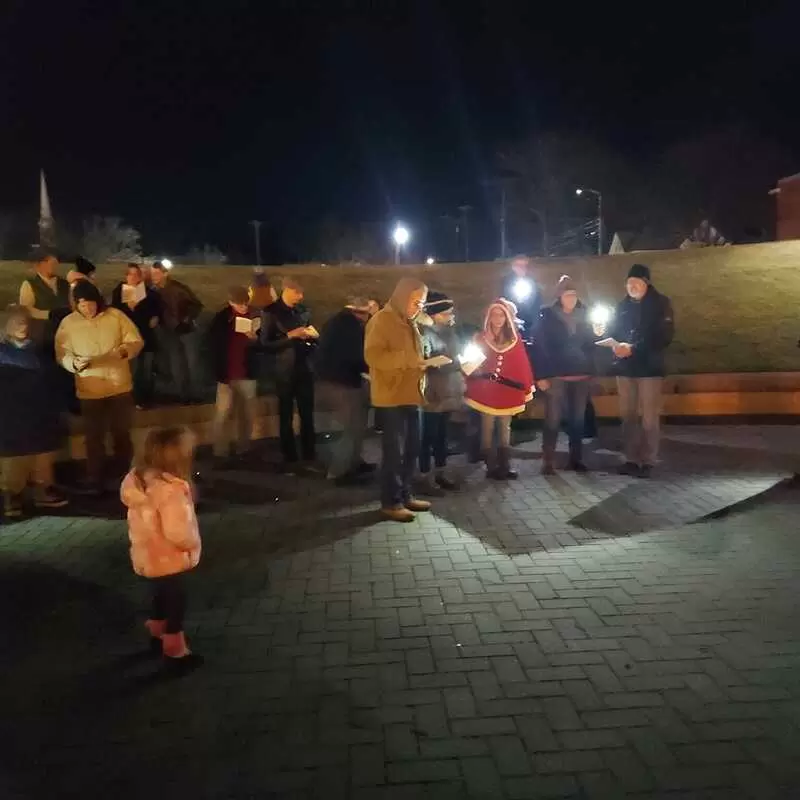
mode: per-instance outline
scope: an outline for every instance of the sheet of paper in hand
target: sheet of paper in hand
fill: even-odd
[[[424,360],[422,363],[425,368],[436,368],[448,365],[452,363],[452,359],[444,355],[440,355]]]
[[[617,340],[612,337],[608,337],[600,340],[594,343],[598,346],[609,348],[613,348],[620,344]]]
[[[139,285],[133,286],[126,284],[122,284],[122,301],[127,304],[137,304],[146,298],[146,288],[144,283],[140,283]]]
[[[251,333],[257,333],[260,329],[261,325],[261,321],[260,317],[252,318],[237,316],[235,322],[235,331],[238,333],[250,334]]]
[[[320,335],[316,328],[312,325],[308,325],[305,330],[308,335],[313,338],[319,338]]]

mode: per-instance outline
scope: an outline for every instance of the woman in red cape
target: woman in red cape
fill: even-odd
[[[487,465],[487,477],[500,480],[515,479],[517,474],[510,466],[510,430],[512,417],[523,412],[526,405],[533,397],[534,378],[529,358],[517,327],[515,305],[504,299],[498,299],[489,306],[485,316],[483,331],[475,336],[474,342],[480,349],[485,359],[468,375],[465,401],[468,406],[481,413],[481,445]]]

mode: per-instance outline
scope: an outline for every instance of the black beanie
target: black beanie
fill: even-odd
[[[636,263],[630,267],[627,277],[630,278],[635,278],[643,280],[649,283],[651,280],[651,273],[649,268],[645,265]]]
[[[103,298],[98,288],[92,283],[86,280],[81,280],[77,282],[72,290],[72,298],[76,304],[80,300],[96,302],[99,306],[103,306]]]
[[[445,293],[434,291],[429,291],[425,306],[425,310],[427,314],[431,315],[452,310],[454,307],[454,302]]]
[[[89,276],[96,272],[96,268],[94,264],[87,259],[79,255],[75,259],[75,267],[76,271],[88,277]]]

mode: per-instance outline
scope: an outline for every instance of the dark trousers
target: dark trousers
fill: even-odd
[[[590,395],[587,402],[584,420],[584,429],[583,434],[585,438],[595,438],[598,434],[595,408]]]
[[[166,633],[173,634],[182,632],[187,603],[183,578],[181,574],[177,574],[150,579],[152,588],[152,620],[166,621]]]
[[[197,337],[195,332],[180,333],[166,328],[160,327],[157,334],[160,351],[159,356],[167,374],[171,377],[173,383],[171,390],[183,402],[192,402],[200,398],[202,392]]]
[[[132,462],[133,450],[130,434],[132,426],[134,406],[132,395],[128,393],[100,399],[81,400],[81,411],[84,422],[87,464],[87,474],[89,481],[95,484],[101,484],[104,477],[111,477],[106,471],[106,436],[110,433],[112,440],[114,460],[115,460],[113,476],[121,474],[129,468]]]
[[[442,468],[446,466],[448,451],[447,434],[450,412],[429,412],[425,411],[422,415],[422,424],[421,447],[419,458],[419,468],[421,473],[428,473],[431,468],[431,456],[436,468]]]
[[[133,390],[134,399],[138,405],[146,405],[151,403],[154,397],[155,355],[152,351],[142,351],[137,358],[132,361],[131,366],[132,370]]]
[[[309,462],[316,458],[316,437],[314,421],[314,386],[313,377],[310,371],[305,370],[296,372],[278,379],[276,387],[279,409],[279,430],[281,451],[285,462],[290,463],[297,461],[298,456],[293,424],[294,410],[296,405],[300,423],[300,435],[302,458]]]
[[[567,381],[559,378],[552,378],[550,387],[545,394],[545,424],[543,438],[543,452],[546,461],[552,462],[555,452],[558,434],[563,420],[565,420],[569,441],[569,455],[571,463],[580,462],[582,458],[582,442],[587,404],[589,396],[590,380]]]
[[[420,430],[419,409],[413,405],[383,409],[383,417],[384,431],[382,439],[381,500],[383,509],[404,505],[412,496],[411,483],[420,450]]]

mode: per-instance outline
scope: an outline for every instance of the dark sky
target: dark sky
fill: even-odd
[[[318,218],[334,210],[343,219],[390,220],[396,216],[415,224],[467,202],[479,204],[497,144],[546,130],[578,131],[640,157],[700,130],[740,120],[797,151],[800,170],[797,21],[789,3],[754,2],[641,4],[626,13],[612,3],[410,0],[213,2],[209,0],[56,2],[5,0],[0,26],[0,140],[3,152],[0,207],[35,210],[37,168],[47,169],[55,214],[116,213],[141,229],[147,250],[178,248],[205,241],[247,254],[251,239],[248,219],[266,219],[267,255],[273,260],[291,257],[291,242],[309,234]]]

